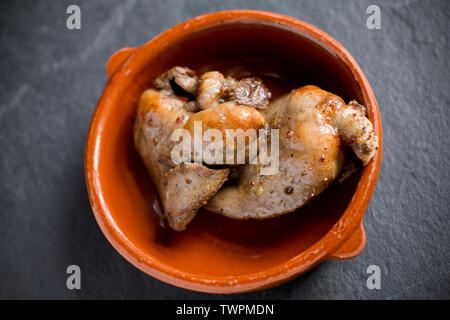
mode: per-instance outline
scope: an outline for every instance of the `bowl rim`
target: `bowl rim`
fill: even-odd
[[[331,259],[348,259],[356,256],[363,250],[366,240],[362,222],[364,214],[374,190],[380,167],[382,151],[382,131],[380,115],[374,93],[360,67],[346,49],[328,34],[305,22],[295,18],[271,12],[255,10],[229,10],[209,13],[189,19],[170,28],[138,48],[127,48],[117,51],[108,62],[108,81],[95,110],[89,129],[85,152],[85,176],[88,193],[92,209],[97,222],[109,242],[123,257],[140,270],[164,282],[190,290],[211,293],[236,293],[254,291],[279,285],[307,271],[324,260]],[[363,168],[356,190],[345,212],[326,234],[309,248],[284,263],[259,272],[237,276],[210,277],[187,273],[172,267],[144,253],[126,238],[113,219],[103,198],[98,171],[98,164],[102,133],[106,116],[116,96],[123,92],[132,79],[130,75],[140,68],[133,68],[143,63],[148,57],[149,52],[174,40],[183,38],[193,32],[219,24],[232,24],[236,22],[244,22],[260,24],[269,24],[277,28],[287,29],[310,39],[322,48],[335,55],[350,71],[361,88],[367,109],[372,118],[374,129],[379,137],[379,150],[369,164]],[[119,53],[123,56],[118,59],[120,63],[110,61]]]

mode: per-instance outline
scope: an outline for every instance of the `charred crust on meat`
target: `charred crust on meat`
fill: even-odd
[[[254,77],[248,77],[250,78],[245,78],[239,81],[230,81],[227,85],[227,99],[230,101],[234,101],[239,104],[260,109],[265,109],[268,105],[271,97],[271,93],[265,85],[263,84],[261,79]]]
[[[186,67],[177,66],[170,69],[158,77],[154,82],[155,87],[160,90],[164,90],[172,93],[179,96],[185,96],[189,98],[189,100],[194,100],[194,96],[196,95],[198,86],[198,77],[194,71]]]

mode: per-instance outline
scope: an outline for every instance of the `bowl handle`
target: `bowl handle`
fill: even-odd
[[[343,260],[353,258],[361,253],[365,246],[366,241],[366,237],[363,225],[362,226],[362,222],[359,227],[358,227],[347,241],[335,252],[329,257],[332,259]]]
[[[136,52],[137,48],[122,48],[111,55],[106,65],[106,68],[108,79],[111,79],[112,75],[121,67],[130,56]]]

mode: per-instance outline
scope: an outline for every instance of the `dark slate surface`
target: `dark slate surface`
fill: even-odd
[[[365,218],[365,226],[368,240],[364,252],[354,260],[325,262],[304,276],[279,287],[259,292],[231,296],[235,298],[322,299],[450,298],[450,214],[449,210],[450,168],[449,22],[450,8],[448,1],[294,1],[280,0],[226,1],[222,0],[186,1],[2,1],[0,5],[0,205],[0,298],[60,298],[69,299],[92,298],[230,298],[225,296],[196,293],[167,285],[140,272],[122,258],[109,244],[98,228],[91,211],[84,183],[83,162],[84,147],[90,119],[105,83],[105,62],[112,52],[124,46],[139,46],[169,27],[191,17],[208,12],[236,8],[260,9],[282,13],[307,21],[330,34],[346,47],[360,64],[373,88],[380,106],[384,132],[384,151],[380,177]],[[69,32],[65,25],[68,4],[79,4],[82,11],[82,30]],[[82,290],[69,291],[66,287],[66,266],[77,263],[82,269]],[[366,8],[370,3],[381,6],[382,30],[367,30],[366,25]],[[369,290],[366,286],[366,268],[373,263],[382,269],[381,290]]]

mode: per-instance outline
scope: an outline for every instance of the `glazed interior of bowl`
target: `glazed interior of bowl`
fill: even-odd
[[[236,77],[253,76],[261,77],[276,97],[302,85],[313,84],[339,95],[347,102],[353,99],[365,104],[361,89],[350,71],[336,56],[329,53],[314,41],[300,34],[275,25],[246,22],[231,24],[220,24],[203,29],[168,44],[163,49],[154,50],[147,64],[134,74],[129,86],[114,99],[115,103],[104,122],[102,147],[99,151],[98,175],[103,198],[116,228],[144,255],[161,264],[182,272],[209,278],[237,276],[260,272],[278,265],[300,254],[324,236],[344,213],[353,196],[359,179],[359,174],[342,184],[331,187],[309,205],[290,214],[262,221],[241,221],[233,220],[202,210],[183,232],[176,232],[160,226],[160,220],[157,214],[158,201],[155,189],[133,144],[133,124],[137,101],[142,91],[152,86],[152,81],[160,74],[175,65],[187,66],[201,73],[210,70],[217,70]]]

